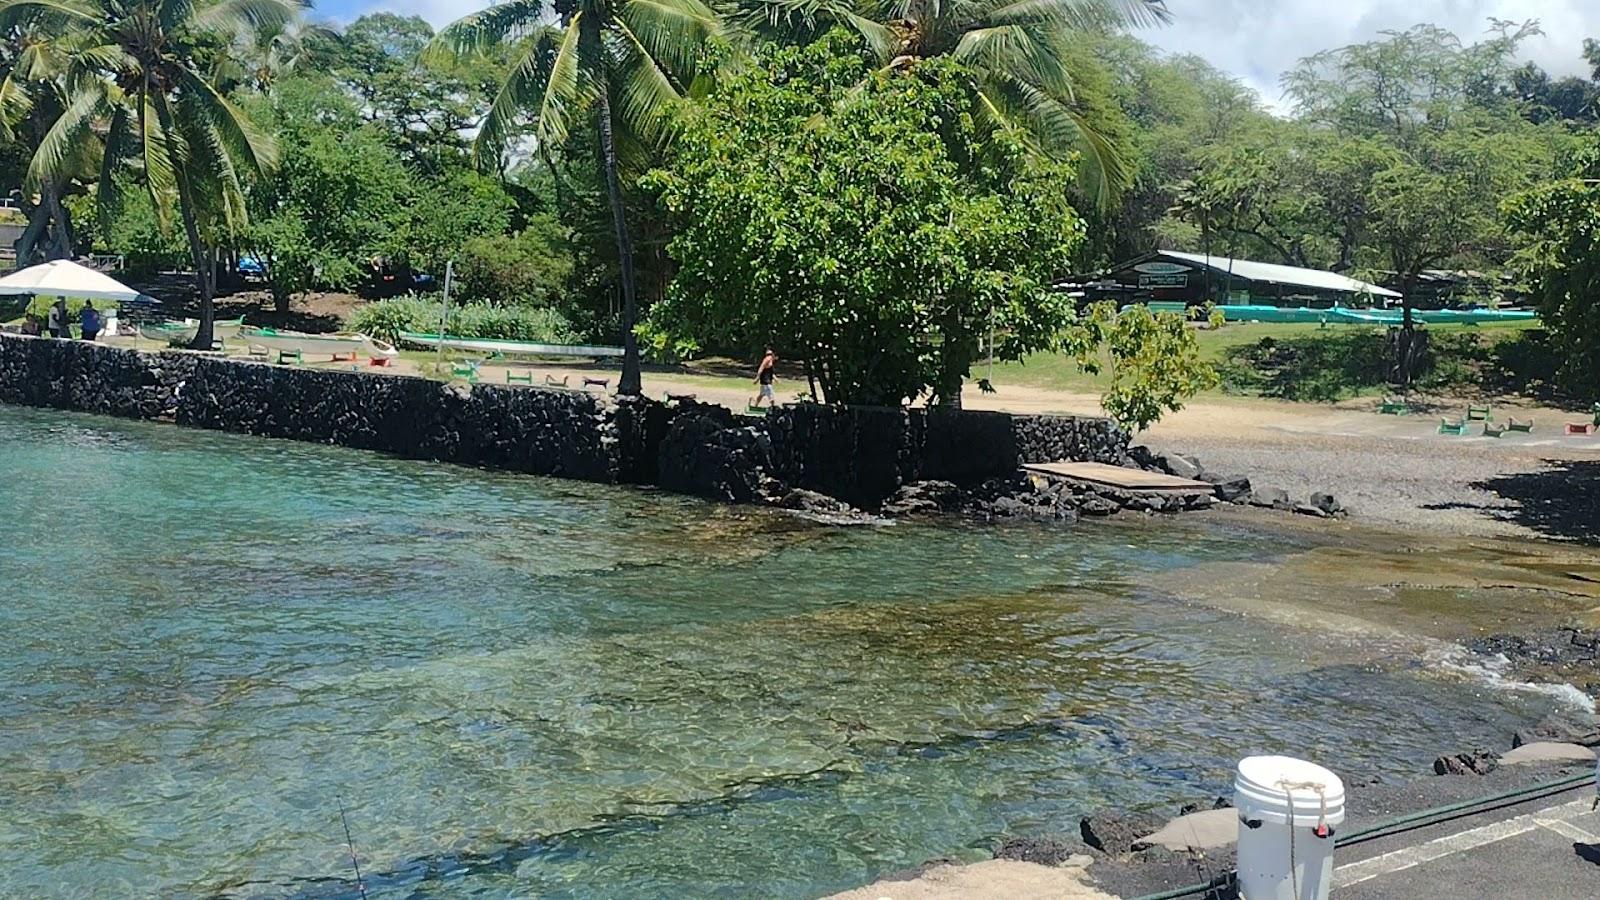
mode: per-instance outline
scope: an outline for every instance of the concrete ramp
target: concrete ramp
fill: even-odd
[[[1215,488],[1209,483],[1180,478],[1166,474],[1091,462],[1060,462],[1025,464],[1023,470],[1032,474],[1076,480],[1103,487],[1115,488],[1136,493],[1211,494]]]

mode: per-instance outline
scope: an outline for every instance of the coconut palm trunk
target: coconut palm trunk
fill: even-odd
[[[198,327],[191,348],[210,351],[213,345],[214,304],[211,279],[208,274],[209,254],[200,235],[192,186],[183,165],[177,165],[174,172],[180,211],[193,266],[198,300]],[[155,104],[169,159],[181,160],[174,138],[175,123],[169,106],[164,97],[160,97]]]
[[[642,393],[641,363],[635,329],[638,316],[633,245],[626,219],[624,199],[621,191],[611,114],[611,105],[607,90],[603,89],[598,92],[597,121],[605,178],[619,256],[619,277],[622,294],[622,339],[624,351],[618,394],[636,396]]]

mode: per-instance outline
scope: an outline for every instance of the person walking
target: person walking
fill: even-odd
[[[92,301],[87,301],[82,309],[80,322],[82,340],[90,342],[94,342],[102,328],[102,323],[99,313],[93,306]]]
[[[777,358],[772,348],[767,347],[758,368],[755,380],[759,387],[758,395],[751,401],[750,408],[760,408],[762,400],[766,400],[771,407],[776,405],[774,386],[775,378],[775,367]]]
[[[64,298],[58,298],[49,308],[47,319],[47,329],[53,338],[70,338],[70,328],[68,324],[68,314]]]

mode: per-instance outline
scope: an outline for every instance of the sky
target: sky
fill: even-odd
[[[1521,21],[1537,18],[1546,33],[1524,45],[1524,55],[1557,76],[1583,73],[1581,46],[1584,36],[1600,38],[1600,0],[1166,0],[1174,18],[1172,25],[1139,31],[1141,38],[1168,51],[1197,54],[1256,89],[1270,106],[1280,106],[1279,76],[1303,57],[1319,51],[1371,39],[1384,30],[1401,30],[1422,21],[1449,28],[1468,40],[1484,33],[1491,18]],[[439,26],[487,4],[484,0],[319,0],[318,15],[344,23],[366,12],[387,10],[420,15]]]

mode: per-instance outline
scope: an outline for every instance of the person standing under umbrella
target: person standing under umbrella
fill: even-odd
[[[47,320],[47,328],[51,336],[57,338],[70,338],[70,327],[68,323],[69,318],[64,298],[58,298],[49,308]]]
[[[98,312],[94,307],[91,300],[86,302],[81,312],[81,336],[84,341],[94,342],[102,328],[102,321]]]

